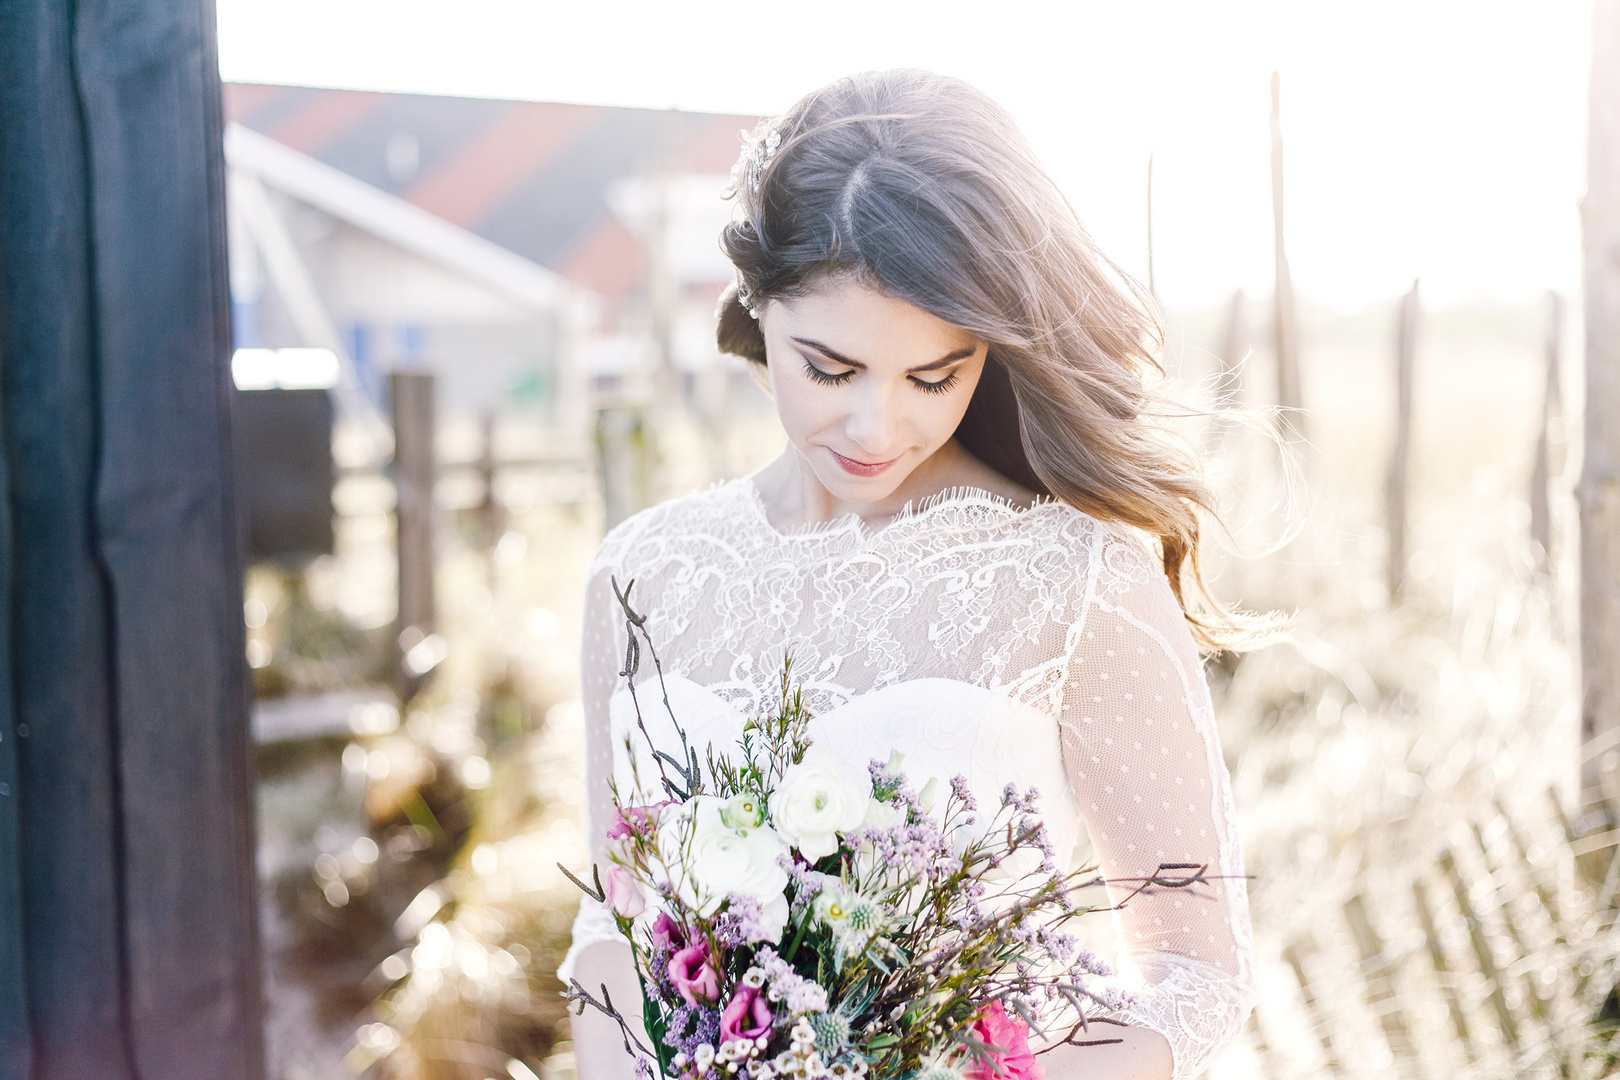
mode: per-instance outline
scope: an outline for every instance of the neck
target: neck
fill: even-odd
[[[879,529],[889,524],[907,503],[919,502],[953,486],[951,476],[960,472],[966,453],[953,438],[917,467],[888,496],[870,501],[852,501],[838,498],[823,485],[802,453],[790,443],[780,456],[758,474],[759,487],[776,525],[788,528],[833,520],[854,513],[870,528]]]

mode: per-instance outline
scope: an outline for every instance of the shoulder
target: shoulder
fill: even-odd
[[[591,569],[592,577],[603,571],[615,572],[630,563],[641,565],[680,538],[698,535],[728,524],[733,528],[748,509],[747,479],[723,482],[664,502],[636,513],[607,532]]]
[[[1038,551],[1046,551],[1071,560],[1074,567],[1082,569],[1099,594],[1116,593],[1132,587],[1167,585],[1161,563],[1151,541],[1138,530],[1119,522],[1101,519],[1069,504],[1054,500],[1044,500],[1021,512],[1012,524],[1018,535]]]

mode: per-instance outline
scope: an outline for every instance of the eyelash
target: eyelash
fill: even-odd
[[[806,359],[805,372],[812,381],[826,385],[840,385],[848,381],[854,374],[853,370],[834,374],[823,371]],[[911,377],[911,381],[923,392],[933,394],[941,394],[949,392],[956,384],[959,378],[958,373],[954,371],[943,379],[931,383]]]

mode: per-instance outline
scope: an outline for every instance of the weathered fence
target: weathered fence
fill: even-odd
[[[1261,1077],[1574,1077],[1610,1075],[1617,1062],[1610,1045],[1615,1029],[1601,1026],[1620,951],[1615,902],[1620,865],[1614,830],[1578,838],[1555,795],[1512,809],[1501,802],[1442,837],[1427,862],[1394,874],[1360,875],[1334,915],[1270,947],[1294,978],[1287,994],[1272,985],[1257,1010],[1247,1038]],[[1380,1032],[1383,1046],[1367,1044],[1368,1030]],[[1311,1030],[1297,1030],[1302,1015]]]

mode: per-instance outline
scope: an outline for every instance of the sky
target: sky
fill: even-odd
[[[1401,294],[1418,278],[1430,303],[1529,299],[1549,289],[1577,289],[1590,7],[1581,0],[1284,2],[1107,2],[818,0],[814,3],[681,0],[218,0],[220,66],[226,80],[760,114],[780,113],[802,94],[844,73],[910,65],[961,76],[1009,107],[1103,249],[1130,272],[1147,278],[1147,161],[1153,160],[1153,266],[1159,295],[1172,308],[1218,304],[1238,288],[1268,294],[1272,271],[1269,108],[1270,73],[1280,73],[1286,169],[1287,246],[1297,292],[1346,311]]]

